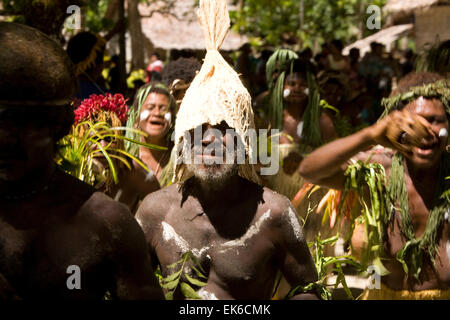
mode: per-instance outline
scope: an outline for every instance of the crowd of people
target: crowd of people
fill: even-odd
[[[382,44],[374,42],[363,58],[355,47],[343,56],[343,43],[337,39],[325,43],[316,55],[309,47],[299,52],[286,49],[253,51],[249,43],[240,48],[235,62],[221,55],[220,47],[228,28],[226,2],[204,0],[200,2],[200,22],[206,31],[207,54],[202,62],[192,55],[164,62],[154,53],[143,77],[128,92],[118,92],[117,57],[113,58],[108,79],[103,78],[106,39],[89,32],[80,32],[69,41],[66,49],[35,29],[19,24],[0,21],[0,72],[0,237],[0,297],[8,299],[47,298],[128,299],[268,299],[275,298],[312,299],[323,298],[321,276],[317,273],[318,255],[312,253],[307,243],[340,233],[342,250],[358,260],[363,271],[376,260],[382,287],[363,291],[364,299],[450,299],[450,220],[448,142],[450,107],[449,58],[421,72],[410,49],[400,54],[385,51]],[[267,129],[279,138],[275,150],[279,156],[280,170],[271,176],[262,174],[265,163],[251,163],[252,146],[246,134],[252,130]],[[79,285],[68,286],[67,268],[75,266],[80,270]],[[245,148],[244,162],[239,163],[235,140]],[[220,162],[231,148],[232,162]],[[440,52],[448,52],[448,42],[442,43]],[[181,162],[187,154],[193,158],[193,163]],[[200,139],[186,140],[186,136],[193,137],[200,131]],[[215,18],[211,18],[210,6],[214,7]],[[324,253],[336,255],[329,247]]]

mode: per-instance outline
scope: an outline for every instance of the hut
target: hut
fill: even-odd
[[[406,22],[412,22],[414,25],[413,35],[416,43],[417,50],[421,50],[428,43],[434,43],[438,38],[441,42],[450,39],[450,0],[388,0],[383,10],[387,17],[387,25],[394,25],[402,24]]]
[[[344,48],[343,52],[344,56],[349,54],[350,49],[355,48],[359,49],[361,57],[371,50],[370,44],[373,42],[377,42],[383,44],[386,50],[386,51],[390,52],[395,45],[397,40],[408,36],[412,34],[414,28],[414,24],[403,24],[399,25],[396,25],[383,29],[376,33],[363,39],[359,40]]]
[[[156,51],[167,51],[165,52],[188,50],[193,52],[197,52],[197,55],[205,49],[204,37],[202,29],[196,15],[195,0],[176,0],[170,14],[158,12],[151,4],[139,4],[139,11],[142,18],[142,31],[150,43],[147,47],[147,52]],[[232,51],[237,50],[249,40],[246,37],[229,30],[221,49],[225,51]],[[230,4],[228,8],[233,8]]]
[[[344,48],[343,54],[348,54],[351,48],[358,48],[362,56],[370,50],[370,42],[376,42],[383,44],[388,52],[395,46],[398,39],[409,37],[415,40],[416,50],[421,51],[427,43],[434,44],[436,40],[443,41],[450,39],[450,0],[388,0],[383,9],[385,17],[385,22],[382,30],[370,36],[355,42]]]

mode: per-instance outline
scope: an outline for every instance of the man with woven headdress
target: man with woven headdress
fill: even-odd
[[[159,263],[165,281],[181,279],[181,290],[186,295],[186,283],[201,286],[199,271],[207,278],[205,285],[196,292],[202,299],[270,299],[279,269],[293,287],[304,286],[317,280],[317,273],[298,218],[288,199],[254,182],[257,178],[249,160],[252,148],[244,136],[254,127],[250,96],[237,75],[222,57],[218,51],[229,27],[229,18],[225,1],[201,0],[199,17],[205,31],[207,43],[207,53],[202,67],[187,91],[178,113],[175,128],[175,148],[180,151],[175,165],[174,184],[146,197],[136,216],[145,233],[151,254]],[[237,132],[237,138],[245,148],[245,159],[237,164],[238,151],[230,148],[234,140],[231,132]],[[180,271],[173,265],[186,258],[189,251],[192,255],[192,259],[182,265]],[[167,293],[177,298],[182,298],[180,291],[170,292],[175,287],[169,284]],[[231,161],[223,163],[225,153],[231,154]],[[306,293],[295,298],[316,297]]]
[[[381,235],[375,247],[366,248],[367,242],[374,237],[369,233],[369,239],[359,232],[364,225],[356,228],[353,234],[353,253],[359,255],[373,249],[380,252],[379,256],[387,271],[381,278],[381,288],[368,289],[364,294],[364,299],[450,299],[450,236],[449,219],[450,205],[448,193],[449,185],[449,155],[445,151],[448,139],[450,108],[450,83],[438,75],[431,73],[413,73],[402,79],[389,99],[384,101],[387,115],[375,124],[352,135],[335,141],[316,150],[301,163],[300,172],[304,177],[314,183],[336,189],[347,189],[356,174],[345,174],[356,160],[363,160],[358,165],[363,166],[368,163],[380,163],[386,172],[387,181],[379,181],[378,190],[384,190],[380,200],[386,199],[386,205],[379,203],[370,209],[374,214],[375,220],[367,223],[365,227],[369,228],[381,226]],[[379,208],[386,208],[385,212],[377,217],[377,212],[384,212]],[[372,145],[382,145],[368,151]],[[373,200],[373,190],[368,186]],[[363,194],[369,194],[366,190]]]
[[[162,293],[153,274],[142,231],[127,208],[95,190],[88,185],[57,169],[54,160],[56,142],[69,132],[74,119],[73,109],[70,103],[76,88],[72,64],[60,45],[35,29],[20,24],[0,22],[0,113],[0,297],[7,298],[40,299],[102,299],[108,291],[112,298],[134,299],[153,298],[162,298]]]

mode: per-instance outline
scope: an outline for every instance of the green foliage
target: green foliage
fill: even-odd
[[[284,105],[283,94],[286,73],[285,69],[290,66],[292,70],[293,61],[298,58],[298,55],[293,51],[286,49],[278,49],[269,59],[266,66],[266,78],[268,79],[269,95],[269,107],[268,114],[275,129],[282,129],[283,119],[283,109]]]
[[[180,260],[168,266],[168,268],[174,270],[170,275],[164,278],[159,271],[156,275],[160,282],[161,287],[166,290],[165,296],[167,300],[173,300],[174,293],[179,286],[183,295],[188,299],[202,299],[196,292],[196,290],[191,286],[202,287],[206,285],[206,282],[202,281],[190,276],[185,270],[188,263],[190,268],[193,270],[198,278],[207,280],[204,270],[197,259],[190,250],[182,255]]]
[[[401,106],[409,103],[414,100],[418,99],[420,97],[424,97],[430,99],[436,98],[440,100],[444,106],[446,111],[447,115],[450,115],[450,79],[444,79],[435,82],[420,86],[413,87],[408,91],[404,93],[401,93],[393,97],[383,99],[382,104],[385,109],[382,115],[382,117],[397,109]]]
[[[304,127],[302,137],[307,145],[313,148],[317,148],[323,143],[321,135],[320,123],[320,119],[322,111],[322,106],[320,102],[320,95],[319,88],[312,73],[308,71],[307,75],[307,79],[309,92],[308,99],[308,103],[303,116]]]
[[[252,37],[264,39],[264,42],[271,44],[279,44],[280,38],[285,34],[289,34],[298,27],[298,16],[294,13],[298,11],[298,1],[288,0],[281,0],[277,1],[267,0],[248,0],[243,2],[242,11],[230,11],[230,17],[232,21],[234,30],[241,33],[245,33]]]
[[[58,142],[57,163],[64,171],[81,180],[89,184],[94,186],[98,183],[104,181],[109,178],[107,172],[97,172],[94,170],[95,158],[103,157],[107,160],[108,168],[114,182],[118,184],[118,171],[113,158],[126,167],[131,170],[130,160],[134,160],[147,171],[149,170],[144,163],[136,157],[116,146],[119,140],[128,141],[133,144],[142,145],[154,149],[166,150],[166,148],[133,140],[120,134],[124,131],[136,131],[140,134],[146,136],[146,133],[133,129],[122,127],[111,127],[105,122],[94,123],[88,120],[80,123],[73,127],[71,133]],[[107,145],[102,145],[101,141],[110,141]]]
[[[336,289],[341,284],[349,298],[354,299],[354,298],[346,282],[344,273],[342,269],[344,265],[351,265],[359,272],[363,271],[362,265],[357,262],[355,258],[349,255],[325,257],[324,250],[325,246],[334,246],[339,238],[339,233],[327,239],[321,239],[321,234],[319,233],[316,237],[314,242],[309,242],[308,245],[312,253],[318,275],[318,281],[309,284],[305,286],[298,286],[292,289],[287,296],[288,299],[301,292],[308,292],[315,291],[323,300],[330,300],[332,296],[332,288]],[[328,284],[328,278],[333,274],[337,274],[336,281],[334,284]]]
[[[397,259],[402,265],[404,270],[407,275],[413,275],[418,282],[422,267],[423,259],[426,254],[435,267],[435,257],[438,253],[438,246],[439,238],[438,233],[445,219],[445,214],[450,211],[450,202],[446,194],[450,188],[450,184],[446,178],[449,171],[450,159],[444,152],[441,162],[441,166],[438,181],[438,186],[433,206],[430,212],[426,225],[425,230],[421,237],[416,238],[415,231],[412,221],[409,209],[409,197],[405,181],[404,156],[397,152],[392,161],[391,174],[387,190],[388,198],[388,202],[393,212],[398,204],[400,215],[400,229],[406,240],[405,244],[397,254]]]
[[[105,18],[105,14],[107,10],[110,0],[88,0],[86,3],[84,20],[85,18],[85,27],[90,31],[96,33],[103,31],[110,31],[114,25],[114,21]]]
[[[348,167],[345,173],[346,176],[345,189],[342,199],[344,199],[350,190],[355,190],[359,196],[359,200],[362,207],[361,216],[351,217],[352,227],[354,227],[356,218],[364,222],[366,236],[368,241],[367,248],[364,252],[361,260],[363,265],[366,266],[371,262],[377,264],[384,275],[388,271],[382,266],[381,259],[383,255],[383,239],[385,234],[386,226],[389,220],[385,196],[386,194],[386,176],[384,167],[380,164],[376,163],[368,163],[369,159],[366,162],[360,161]]]
[[[314,47],[314,42],[317,41],[321,43],[325,40],[340,39],[346,42],[354,41],[361,27],[362,36],[367,36],[379,30],[367,30],[366,23],[368,16],[365,11],[369,5],[377,5],[381,7],[385,4],[387,0],[340,0],[336,1],[320,0],[303,0],[304,7],[303,14],[303,25],[300,25],[301,17],[301,0],[281,0],[277,1],[267,0],[244,0],[242,9],[230,12],[234,30],[241,33],[246,33],[249,37],[258,39],[260,43],[277,46],[287,44],[295,44],[301,40],[304,46]]]

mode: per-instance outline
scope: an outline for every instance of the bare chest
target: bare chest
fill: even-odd
[[[443,224],[437,229],[438,255],[436,258],[436,270],[434,271],[431,264],[430,259],[425,256],[421,276],[422,283],[417,285],[415,289],[418,290],[438,288],[442,285],[446,286],[450,286],[450,230],[448,221],[446,219]],[[419,239],[423,236],[429,220],[434,196],[434,186],[429,186],[430,191],[418,191],[408,176],[405,180],[409,197],[409,212],[412,226],[415,232],[415,238]],[[399,288],[403,288],[406,282],[406,278],[402,268],[401,264],[396,261],[396,255],[403,247],[408,240],[405,237],[401,222],[401,215],[397,211],[393,226],[388,233],[388,241],[389,253],[392,258],[392,262],[389,267],[393,271],[390,277],[390,281],[397,284],[393,286]]]
[[[195,258],[202,267],[210,281],[215,281],[222,284],[232,285],[239,284],[259,287],[261,280],[268,280],[267,275],[275,274],[275,247],[269,236],[267,227],[270,222],[270,212],[254,219],[245,229],[231,237],[223,237],[205,218],[192,221],[177,222],[169,218],[161,223],[158,238],[158,245],[156,249],[159,261],[163,267],[163,273],[167,275],[177,271],[167,267],[175,262],[180,260],[183,254],[190,251]],[[190,260],[191,264],[196,262]],[[188,267],[187,272],[191,271]]]
[[[63,224],[48,226],[43,222],[42,226],[26,227],[14,225],[0,219],[0,271],[19,296],[25,297],[68,296],[88,296],[96,291],[93,276],[98,270],[105,255],[105,250],[100,244],[101,240],[99,236],[94,236],[91,232],[80,230]],[[97,280],[102,284],[102,275],[98,274]]]

